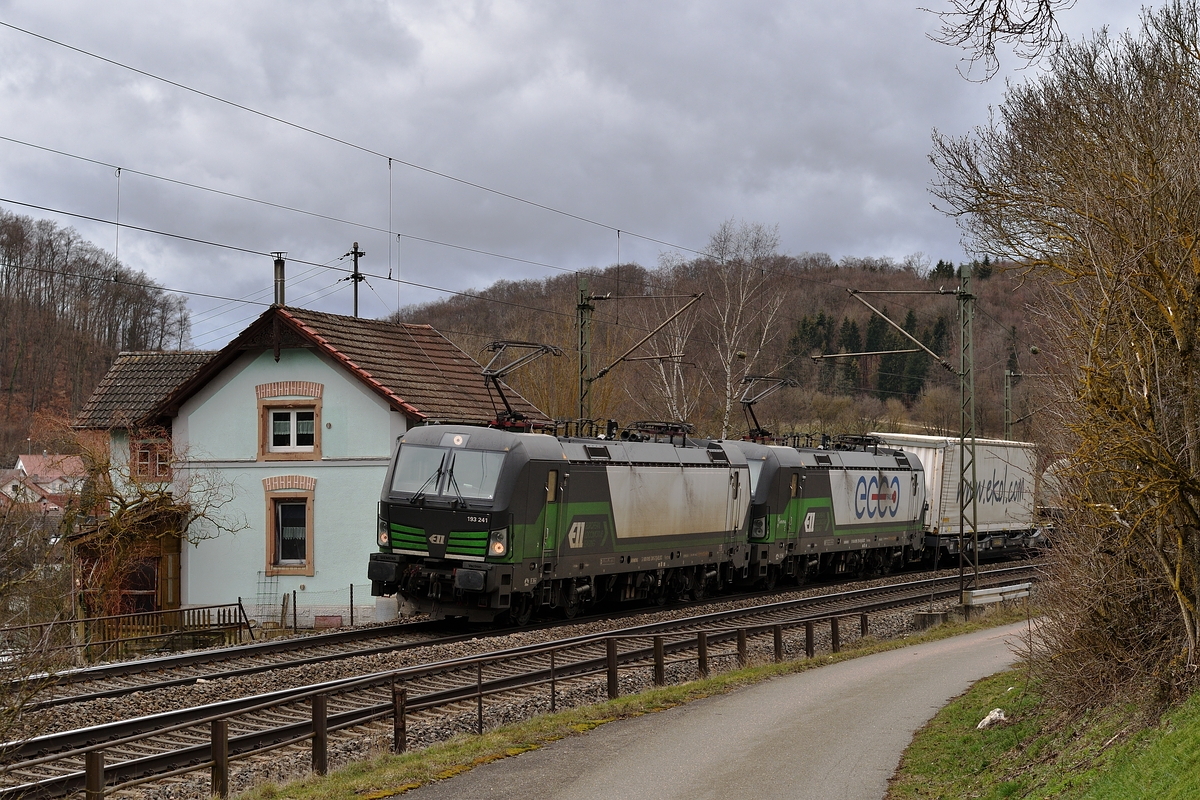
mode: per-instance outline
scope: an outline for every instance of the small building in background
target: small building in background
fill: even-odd
[[[0,471],[0,509],[11,509],[16,508],[28,513],[40,513],[47,518],[46,526],[56,526],[61,519],[67,504],[83,483],[85,472],[82,460],[75,455],[49,454],[44,452],[40,455],[20,455],[13,469]]]
[[[181,607],[181,547],[185,537],[180,510],[172,504],[170,428],[143,425],[143,421],[162,400],[214,356],[214,352],[121,352],[75,420],[85,452],[79,467],[84,474],[91,467],[90,485],[81,484],[75,501],[93,506],[81,509],[80,523],[67,535],[76,564],[80,611],[86,616],[169,610]],[[122,505],[120,519],[112,520],[113,505]],[[111,536],[114,524],[120,528],[119,538]],[[111,502],[119,492],[121,503]]]
[[[62,495],[80,490],[85,474],[83,460],[77,455],[48,454],[44,451],[41,455],[25,454],[18,457],[15,469],[24,473],[28,481],[38,485],[50,493]]]
[[[186,606],[242,601],[248,614],[263,623],[304,626],[371,621],[376,611],[365,569],[375,546],[377,506],[385,473],[397,438],[414,425],[441,422],[488,424],[499,410],[485,384],[477,362],[430,326],[362,319],[274,305],[220,351],[211,354],[152,354],[167,357],[157,362],[147,354],[123,354],[79,416],[77,427],[109,432],[114,471],[142,480],[169,481],[176,497],[207,504],[203,517],[193,522],[178,555],[179,602]],[[511,389],[505,393],[516,410],[540,421],[545,416]],[[159,570],[170,569],[166,552]],[[172,355],[179,370],[169,374]]]

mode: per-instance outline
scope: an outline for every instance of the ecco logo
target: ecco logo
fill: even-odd
[[[433,534],[428,537],[430,544],[439,545],[444,545],[446,542],[446,536],[441,534]]]
[[[865,477],[859,476],[854,496],[854,510],[857,518],[862,519],[864,515],[872,519],[876,517],[882,519],[887,516],[895,517],[899,510],[899,500],[900,486],[898,477],[892,477],[889,483],[887,477],[871,476],[869,480]]]

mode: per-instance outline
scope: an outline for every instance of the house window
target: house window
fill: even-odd
[[[267,492],[267,559],[266,570],[268,575],[314,575],[313,544],[313,493],[309,491],[284,490]]]
[[[259,403],[260,421],[258,458],[265,461],[276,460],[319,460],[321,456],[321,399],[288,400],[272,399],[261,399]]]
[[[168,481],[172,479],[171,458],[171,447],[169,442],[161,439],[144,439],[135,441],[131,444],[131,477],[136,480],[147,481]]]
[[[307,560],[307,530],[308,502],[298,502],[275,500],[275,530],[277,563],[281,565],[290,564],[304,564]]]
[[[271,438],[269,449],[273,452],[312,452],[315,440],[315,412],[311,410],[274,410],[270,411],[270,434]]]

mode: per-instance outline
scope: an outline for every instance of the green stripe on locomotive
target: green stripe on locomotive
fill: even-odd
[[[449,556],[464,556],[482,559],[486,554],[488,531],[473,530],[469,531],[457,531],[451,530],[448,534],[445,553]],[[394,523],[390,523],[390,546],[400,550],[424,553],[428,552],[425,529]],[[494,559],[498,561],[503,561],[508,559]]]

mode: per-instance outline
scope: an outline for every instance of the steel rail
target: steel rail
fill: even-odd
[[[229,757],[240,757],[311,738],[314,721],[294,716],[299,705],[318,695],[341,696],[354,691],[366,691],[367,705],[329,714],[327,730],[332,731],[391,715],[392,703],[373,700],[369,694],[398,680],[416,688],[415,682],[467,672],[465,683],[443,687],[434,686],[413,697],[407,708],[416,711],[499,693],[539,685],[556,679],[567,680],[611,669],[596,648],[610,640],[637,640],[672,633],[672,641],[665,644],[663,651],[673,653],[694,649],[697,631],[707,629],[713,645],[740,637],[736,628],[713,628],[721,623],[740,620],[741,636],[785,625],[789,627],[851,613],[862,613],[925,601],[929,596],[956,596],[956,578],[950,577],[778,602],[750,608],[721,612],[526,646],[286,690],[35,739],[5,754],[17,760],[0,770],[0,774],[31,776],[32,780],[0,789],[0,797],[54,797],[83,788],[84,773],[78,769],[81,757],[90,751],[115,749],[137,743],[148,748],[147,738],[182,732],[218,720],[269,710],[281,713],[293,709],[293,721],[271,728],[237,733],[229,738]],[[147,755],[138,753],[105,769],[106,777],[125,787],[213,764],[209,742]],[[573,648],[580,649],[574,660],[553,668],[542,664],[482,681],[482,665],[497,666],[521,659],[544,657]],[[618,664],[636,664],[649,658],[650,649],[642,647],[616,654]],[[40,778],[29,774],[37,767],[59,763],[68,772]],[[1032,566],[989,571],[988,578],[1004,578],[1035,571]],[[808,612],[781,623],[780,618],[807,606]],[[745,624],[752,618],[772,617],[772,621]],[[714,652],[712,658],[728,655]]]
[[[105,664],[60,671],[51,676],[57,685],[119,677],[155,670],[163,670],[186,666],[193,666],[255,655],[269,655],[283,652],[405,634],[409,629],[429,625],[426,621],[399,623],[371,628],[360,628],[256,642],[234,646],[208,649],[201,651]]]
[[[646,624],[613,631],[587,634],[556,640],[555,645],[560,648],[593,642],[613,635],[630,636],[646,635],[706,625],[779,611],[857,601],[862,598],[897,592],[921,590],[952,579],[948,577],[929,579],[804,598],[798,598],[746,608],[707,613],[686,618]],[[20,745],[16,752],[23,754],[69,749],[75,746],[75,741],[95,742],[98,737],[121,739],[183,720],[195,719],[195,709],[181,709],[139,718],[34,738]],[[334,680],[307,687],[299,687],[196,707],[200,709],[221,708],[231,713],[248,708],[267,699],[279,702],[315,688],[328,691],[342,685],[357,682],[368,675]],[[514,657],[538,651],[546,645],[538,643],[492,652],[489,656],[496,659]],[[479,656],[464,656],[421,666],[421,669],[435,670],[449,668],[459,663],[471,661]],[[1032,567],[1013,567],[986,572],[988,578],[1009,577],[1029,571]],[[454,639],[478,638],[478,634],[465,634]]]
[[[336,649],[359,642],[418,634],[422,628],[440,626],[441,622],[419,621],[364,629],[348,630],[185,653],[60,671],[43,678],[46,687],[43,696],[26,707],[31,710],[39,710],[142,692],[193,685],[199,681],[222,680],[324,662],[443,644],[450,644],[483,637],[504,635],[508,630],[479,631],[414,642],[394,642],[368,647]],[[89,691],[57,693],[54,688],[106,681],[106,688]],[[250,661],[245,666],[211,671],[187,671],[208,664],[219,664],[241,660]],[[183,672],[175,677],[161,677],[112,685],[113,679],[165,673],[170,671]],[[313,650],[313,655],[279,661],[256,660],[274,655]],[[643,614],[654,609],[635,608],[608,615],[608,619]],[[549,622],[523,628],[523,630],[537,630],[571,624],[573,620]],[[718,596],[705,601],[685,602],[676,607],[723,601]],[[741,597],[754,597],[757,593],[746,593]]]

